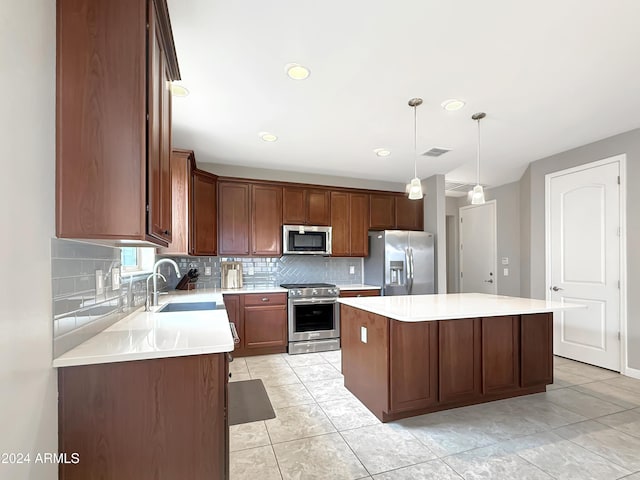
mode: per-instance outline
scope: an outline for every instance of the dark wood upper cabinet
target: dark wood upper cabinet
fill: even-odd
[[[217,255],[217,223],[216,219],[217,203],[217,176],[200,170],[194,169],[192,177],[191,220],[191,232],[190,255],[206,255],[213,256]]]
[[[350,230],[351,256],[358,257],[364,257],[368,256],[368,241],[369,219],[369,194],[361,193],[350,193]]]
[[[348,256],[363,257],[368,255],[368,233],[369,217],[368,213],[369,205],[369,194],[340,191],[331,191],[331,202],[332,249],[332,256],[344,257]]]
[[[326,226],[330,225],[331,218],[330,217],[330,194],[329,190],[307,190],[307,217],[306,224],[309,225]]]
[[[351,251],[350,244],[350,216],[349,193],[345,192],[334,192],[330,193],[331,205],[332,246],[332,256],[342,257],[346,256],[350,256]]]
[[[292,225],[302,225],[306,224],[306,189],[295,187],[283,187],[283,224]]]
[[[172,223],[172,240],[168,247],[159,249],[158,252],[162,254],[172,254],[185,255],[189,254],[191,241],[190,236],[191,222],[189,217],[192,209],[191,201],[191,195],[192,191],[191,182],[192,172],[195,168],[195,159],[193,151],[176,149],[172,151],[170,167],[171,174]]]
[[[218,182],[218,189],[218,255],[250,255],[250,187],[249,183],[225,182]]]
[[[282,201],[283,189],[279,186],[273,186],[258,184],[252,184],[251,189],[251,255],[281,256],[282,252]]]
[[[57,4],[56,159],[56,233],[59,238],[97,239],[115,244],[122,240],[167,246],[171,238],[171,99],[167,81],[179,79],[179,72],[165,0],[58,0]]]
[[[400,230],[415,230],[420,231],[424,230],[424,203],[422,199],[418,200],[411,200],[406,196],[395,196],[395,210],[396,228]]]
[[[294,225],[326,226],[330,225],[330,191],[323,189],[315,189],[304,187],[293,187],[285,186],[283,190],[283,224]]]
[[[396,224],[395,213],[395,195],[391,194],[377,194],[370,194],[370,217],[369,228],[375,230],[379,230],[394,229]]]

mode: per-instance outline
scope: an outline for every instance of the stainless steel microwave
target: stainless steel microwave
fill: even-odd
[[[283,254],[287,255],[296,254],[319,255],[331,255],[332,251],[332,227],[324,226],[283,225]]]

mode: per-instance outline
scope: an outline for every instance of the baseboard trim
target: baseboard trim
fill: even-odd
[[[627,366],[622,373],[623,373],[623,375],[638,379],[640,379],[640,369],[638,369],[632,368]]]

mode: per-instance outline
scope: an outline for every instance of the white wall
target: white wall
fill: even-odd
[[[545,298],[546,279],[545,246],[545,175],[554,172],[599,160],[623,153],[627,154],[627,255],[628,329],[627,348],[630,367],[640,373],[640,298],[637,294],[640,290],[640,252],[637,247],[640,243],[640,204],[637,200],[637,186],[640,182],[640,128],[611,137],[531,163],[521,180],[521,208],[523,225],[521,231],[522,237],[521,241],[523,266],[523,296],[530,296],[534,298]]]
[[[3,1],[0,10],[0,88],[2,95],[0,115],[0,136],[2,171],[0,178],[0,254],[2,270],[0,284],[0,452],[22,452],[32,454],[32,464],[14,465],[0,464],[0,478],[15,480],[57,479],[57,465],[33,464],[35,453],[57,452],[57,384],[55,372],[51,367],[52,349],[52,315],[50,239],[54,234],[55,122],[55,0],[23,0],[14,2]]]

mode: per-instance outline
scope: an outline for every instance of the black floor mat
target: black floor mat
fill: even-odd
[[[262,381],[258,379],[233,382],[228,383],[229,411],[229,425],[234,425],[269,419],[275,418],[275,414]]]

